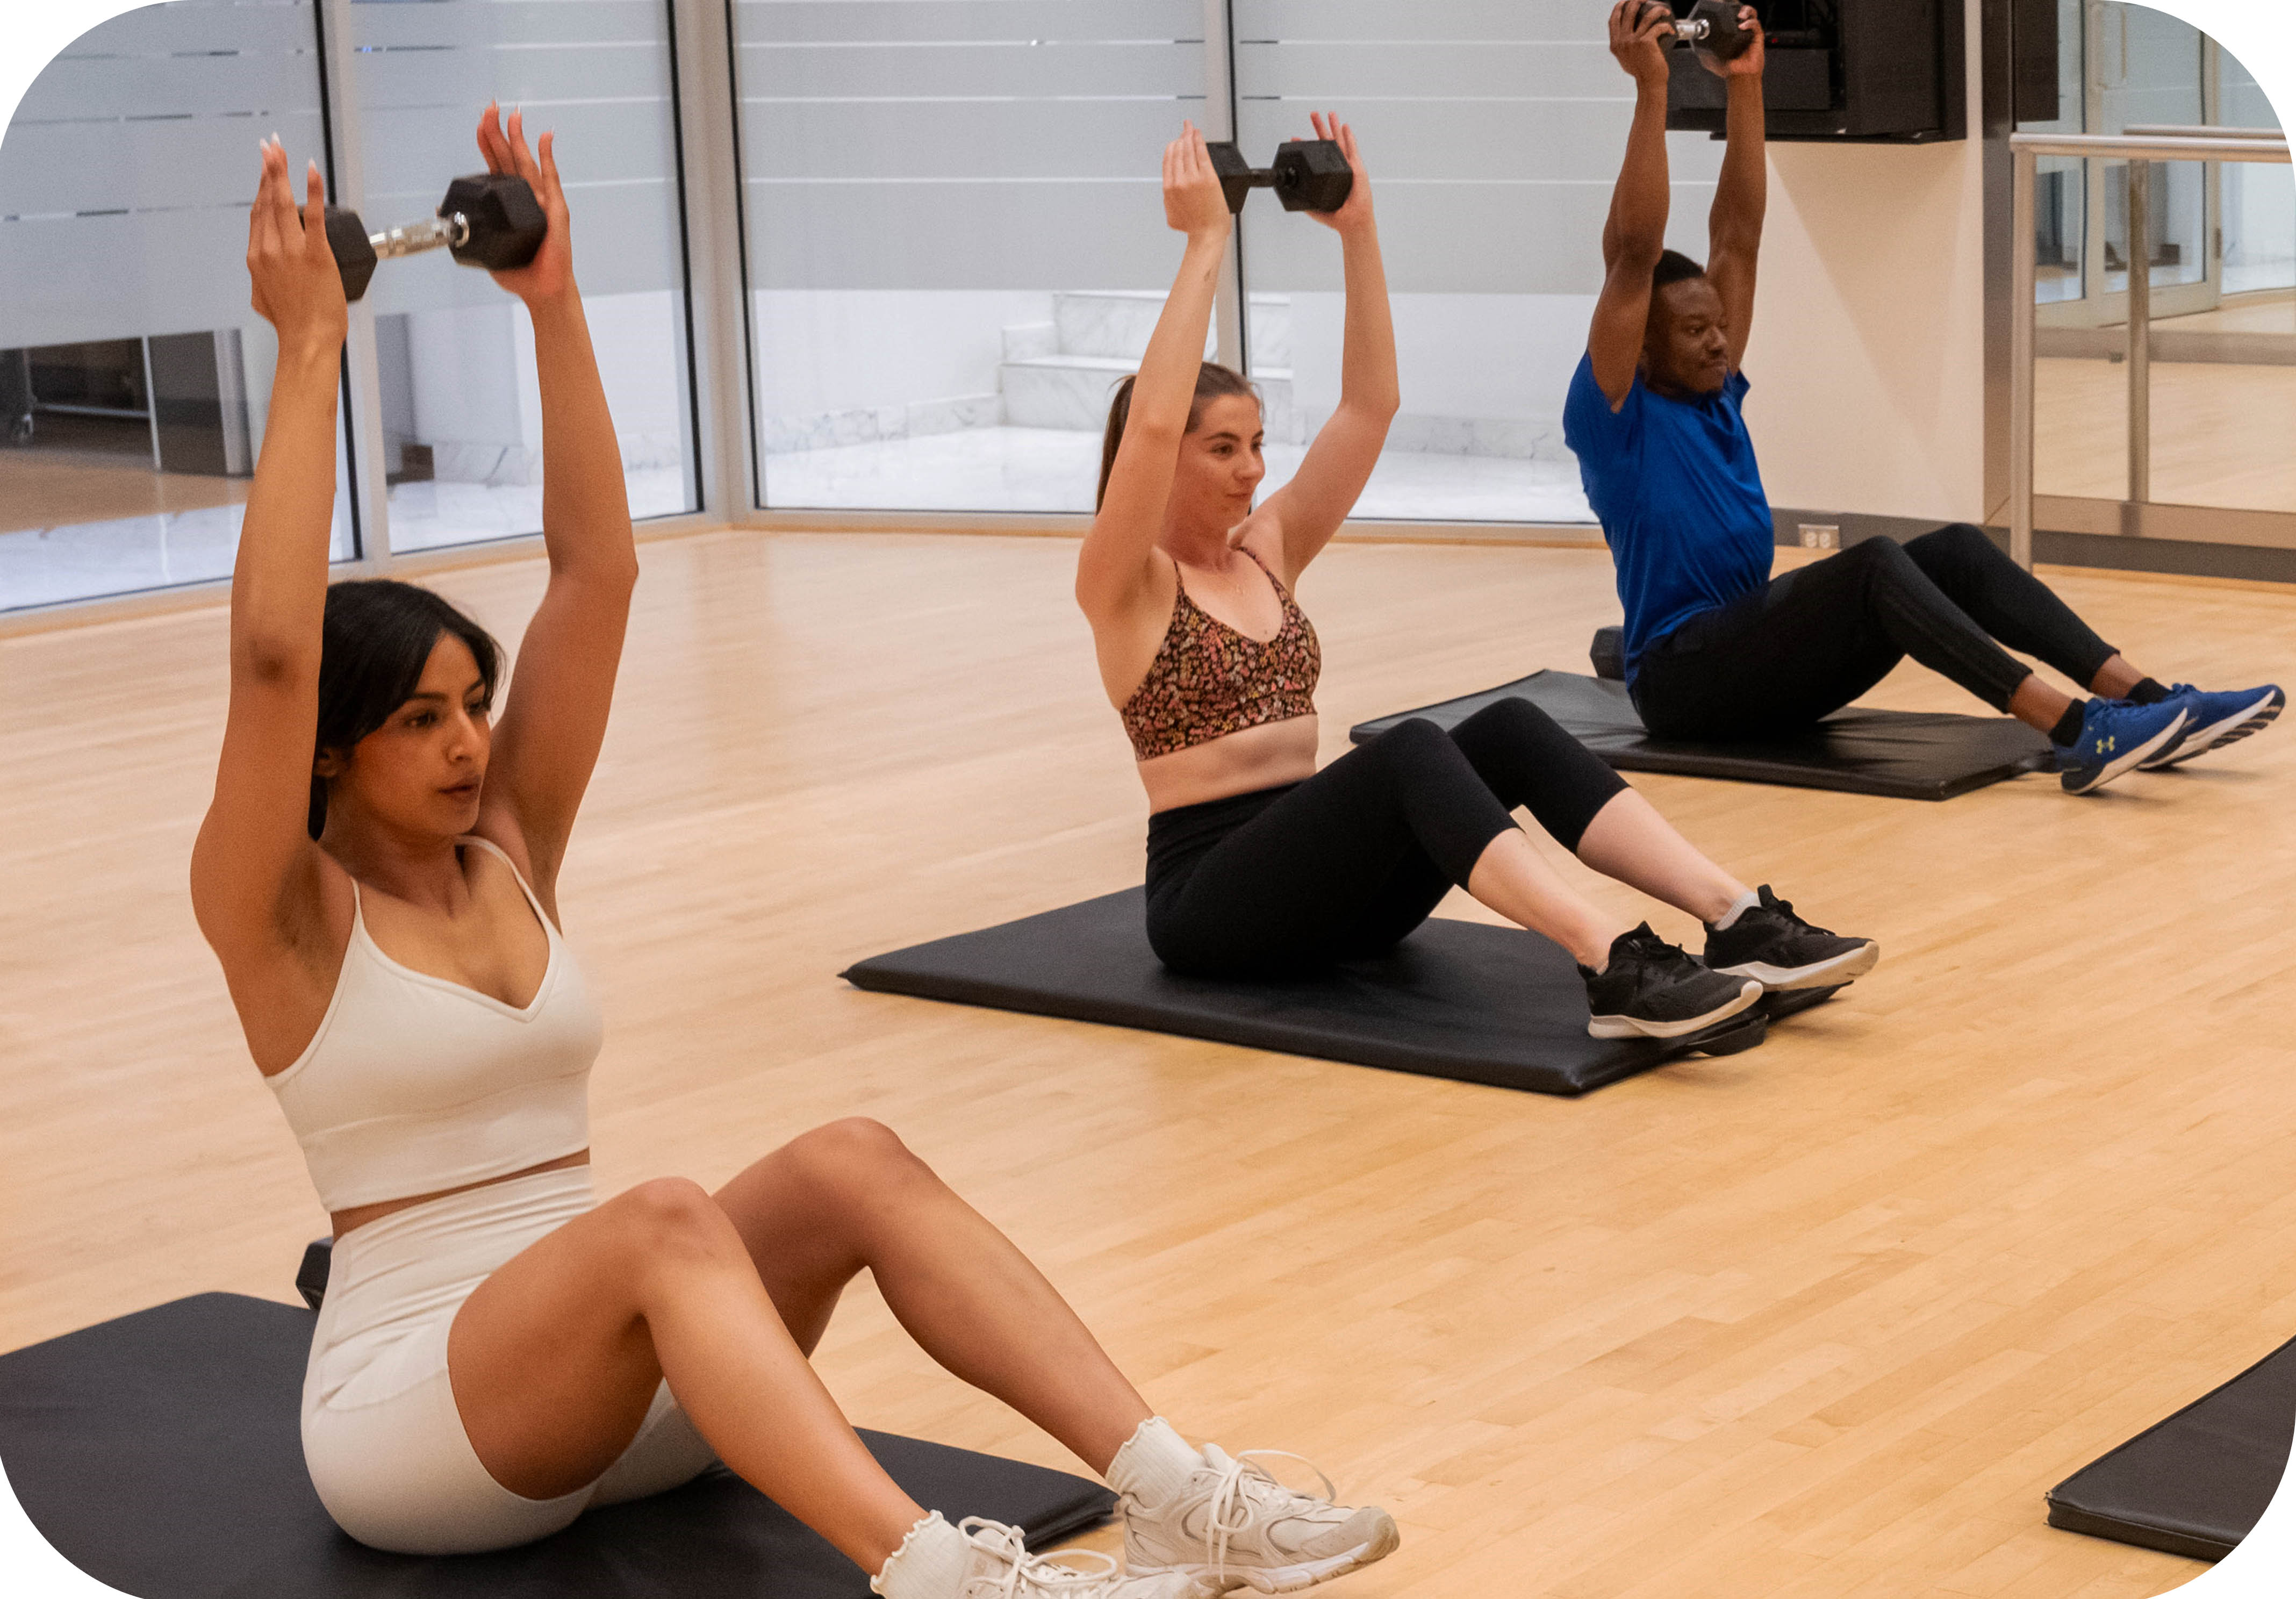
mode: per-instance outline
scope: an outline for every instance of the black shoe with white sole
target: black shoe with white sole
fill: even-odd
[[[1769,990],[1840,986],[1870,972],[1879,961],[1879,946],[1872,940],[1840,936],[1796,916],[1790,903],[1778,899],[1767,884],[1759,889],[1759,904],[1744,910],[1726,929],[1708,925],[1704,958],[1705,965],[1722,974],[1755,979]]]
[[[1718,974],[1680,947],[1663,941],[1646,922],[1613,940],[1606,967],[1599,973],[1582,965],[1578,969],[1587,987],[1590,1011],[1589,1035],[1601,1038],[1684,1037],[1731,1017],[1757,1003],[1763,991],[1759,981]]]

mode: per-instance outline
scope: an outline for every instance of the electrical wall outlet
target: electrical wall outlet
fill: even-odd
[[[1798,523],[1801,548],[1837,551],[1841,546],[1839,525],[1817,524]]]

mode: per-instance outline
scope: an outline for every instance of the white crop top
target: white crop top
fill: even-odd
[[[294,1063],[268,1080],[302,1149],[322,1205],[331,1211],[444,1191],[502,1177],[577,1152],[589,1144],[586,1084],[603,1037],[601,1016],[571,953],[521,876],[519,885],[547,935],[548,964],[534,999],[521,1010],[466,987],[406,968],[382,953],[367,931],[354,881],[354,923],[333,995],[314,1038]],[[476,837],[461,840],[511,863],[498,847]]]

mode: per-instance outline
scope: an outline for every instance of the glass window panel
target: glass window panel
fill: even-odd
[[[2222,166],[2223,290],[2226,294],[2296,288],[2296,187],[2290,167],[2247,163]],[[2254,77],[2228,52],[2220,52],[2220,121],[2228,127],[2278,128],[2281,123]]]
[[[2081,299],[2087,243],[2087,164],[2074,158],[2040,158],[2037,162],[2035,205],[2036,302],[2041,304]],[[2058,116],[2054,119],[2020,121],[2018,131],[2081,134],[2085,129],[2085,76],[2083,0],[2058,0]]]
[[[250,309],[244,258],[258,137],[276,131],[296,160],[324,156],[318,53],[309,0],[182,0],[128,12],[82,35],[34,80],[0,146],[0,610],[226,578],[232,568],[251,464],[261,443],[277,346],[269,327]],[[338,562],[356,556],[349,480],[340,437],[332,554]]]
[[[356,0],[348,8],[353,102],[365,168],[362,217],[373,231],[430,217],[453,176],[482,169],[472,131],[488,99],[522,110],[529,140],[551,130],[570,211],[578,280],[618,437],[634,517],[681,513],[697,507],[680,184],[677,170],[668,11],[663,0]],[[530,324],[521,307],[483,273],[438,251],[381,262],[367,293],[374,309],[391,548],[398,553],[537,532],[541,527],[541,410]]]
[[[2103,6],[2101,133],[2118,136],[2135,125],[2194,126],[2202,122],[2202,35],[2190,25],[2144,5],[2112,3]],[[2150,169],[2149,209],[2152,285],[2158,287],[2200,282],[2206,276],[2204,168],[2198,162],[2152,163]],[[2107,163],[2103,174],[2104,266],[2107,292],[2125,292],[2128,286],[2128,168],[2123,163]]]
[[[1239,138],[1249,159],[1264,165],[1283,138],[1311,136],[1309,111],[1332,111],[1353,125],[1375,188],[1406,404],[1356,513],[1376,518],[1593,522],[1559,422],[1570,378],[1582,354],[1603,269],[1598,242],[1630,123],[1635,87],[1607,52],[1606,7],[1562,0],[1234,0]],[[1341,251],[1333,234],[1260,195],[1245,208],[1242,242],[1250,292],[1247,349],[1269,412],[1269,491],[1287,478],[1338,398],[1343,308]],[[1722,145],[1702,135],[1670,135],[1671,245],[1700,258]]]
[[[1136,365],[1177,263],[1181,242],[1165,227],[1159,196],[1160,152],[1185,116],[1201,122],[1205,78],[1201,0],[739,0],[734,8],[758,448],[768,506],[1081,512],[1092,507],[1101,432],[1113,385]]]

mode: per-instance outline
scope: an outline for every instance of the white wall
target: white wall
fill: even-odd
[[[1594,294],[1459,294],[1398,292],[1391,296],[1403,410],[1407,414],[1554,422],[1561,415],[1570,375],[1584,353]],[[1300,291],[1290,295],[1295,402],[1305,415],[1322,416],[1335,406],[1339,397],[1345,297],[1328,291]]]
[[[1753,384],[1745,410],[1772,503],[1779,506],[1954,521],[1984,521],[1982,144],[1975,138],[1927,146],[1771,144],[1769,207],[1747,373]],[[1972,60],[1968,91],[1973,135],[1980,91]],[[1969,0],[1968,37],[1979,37],[1975,0]]]
[[[498,293],[494,303],[407,312],[414,439],[433,447],[435,476],[443,480],[528,484],[540,481],[541,412],[531,323],[523,310]],[[584,307],[627,470],[676,465],[682,458],[685,403],[682,325],[674,297],[666,291],[586,296]]]
[[[784,290],[759,291],[752,297],[758,353],[758,410],[763,418],[795,421],[821,414],[997,391],[1004,327],[1051,321],[1054,307],[1050,290]]]

